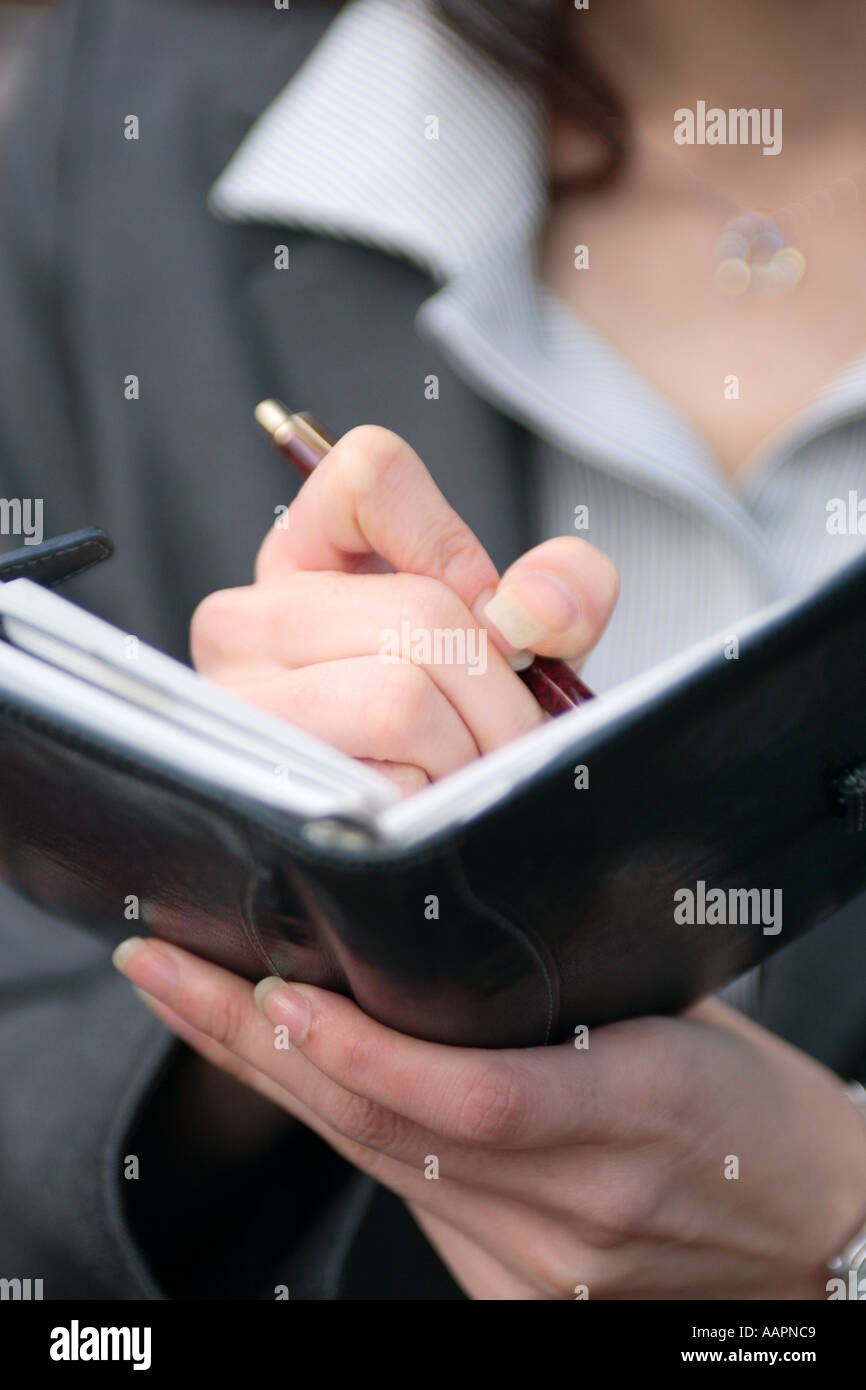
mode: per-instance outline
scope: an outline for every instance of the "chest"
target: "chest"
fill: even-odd
[[[716,287],[714,247],[721,227],[718,212],[624,193],[611,198],[572,200],[553,206],[540,245],[540,276],[552,291],[596,330],[693,426],[730,480],[740,480],[749,474],[751,461],[772,434],[799,412],[842,368],[866,348],[866,220],[861,215],[829,223],[803,245],[807,270],[798,288],[777,298],[752,291],[733,299]]]

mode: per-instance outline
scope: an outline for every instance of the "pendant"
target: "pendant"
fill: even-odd
[[[714,278],[717,288],[728,297],[740,297],[750,292],[777,297],[791,293],[800,283],[807,267],[804,253],[791,243],[773,218],[754,212],[744,212],[731,217],[722,230],[715,251],[716,266]]]

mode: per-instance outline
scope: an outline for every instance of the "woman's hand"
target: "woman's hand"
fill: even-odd
[[[571,1045],[496,1052],[428,1044],[396,1033],[369,1019],[349,1000],[316,988],[264,981],[259,988],[161,941],[135,941],[118,948],[117,963],[157,1015],[199,1054],[299,1118],[360,1169],[404,1198],[454,1276],[470,1297],[501,1299],[655,1299],[818,1298],[826,1296],[826,1259],[845,1244],[866,1216],[866,1127],[835,1077],[816,1062],[717,1001],[705,1002],[681,1019],[644,1018],[593,1030],[586,1050]]]
[[[197,609],[192,624],[192,656],[200,673],[390,775],[406,790],[414,790],[536,726],[543,718],[539,707],[506,658],[520,648],[581,661],[596,643],[616,602],[618,579],[610,559],[582,540],[565,536],[542,544],[519,559],[501,579],[483,547],[442,496],[421,461],[400,438],[381,428],[361,427],[346,434],[320,464],[261,546],[254,585],[211,594]],[[412,661],[389,661],[389,634],[419,634]],[[462,633],[461,642],[446,641],[434,642],[435,634]]]
[[[348,1000],[322,990],[264,981],[256,1003],[249,983],[156,940],[121,947],[117,962],[161,1019],[203,1057],[314,1129],[345,1157],[404,1198],[462,1287],[473,1297],[521,1298],[791,1298],[824,1296],[827,1257],[843,1245],[866,1215],[866,1128],[831,1072],[718,1002],[706,1002],[682,1019],[639,1019],[593,1031],[586,1050],[570,1046],[497,1052],[443,1047],[404,1037],[372,1021]],[[212,595],[196,611],[193,654],[201,672],[389,773],[409,791],[532,728],[542,714],[506,660],[519,647],[581,661],[596,643],[616,600],[616,574],[606,557],[573,537],[550,541],[518,560],[501,580],[479,542],[446,503],[412,450],[388,432],[364,427],[345,436],[318,468],[261,549],[254,586]],[[382,661],[383,632],[407,622],[411,631],[489,631],[487,673],[475,680],[468,665]]]

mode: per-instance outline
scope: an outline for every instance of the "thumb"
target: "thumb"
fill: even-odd
[[[619,592],[619,574],[610,558],[586,541],[573,537],[556,537],[528,551],[504,572],[494,596],[483,609],[483,622],[497,630],[514,651],[529,649],[540,655],[581,662],[596,645],[613,612]]]

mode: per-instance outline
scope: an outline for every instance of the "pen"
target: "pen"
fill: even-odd
[[[275,445],[304,478],[308,477],[338,440],[307,412],[292,413],[279,401],[268,398],[255,407],[255,419],[271,437]],[[527,651],[525,666],[515,669],[546,713],[554,716],[570,711],[595,696],[579,678],[564,660],[533,655]]]

